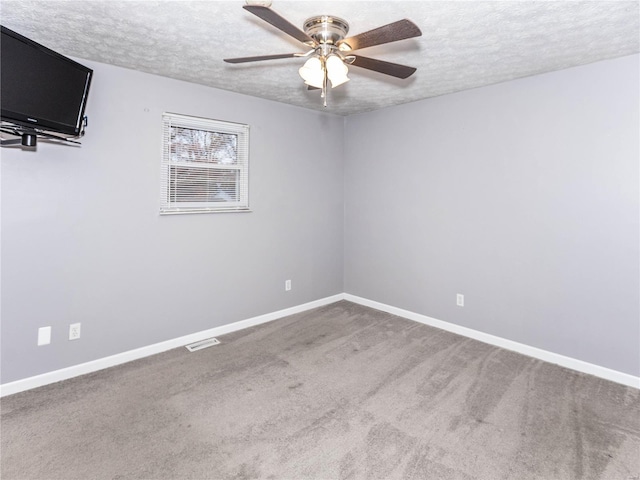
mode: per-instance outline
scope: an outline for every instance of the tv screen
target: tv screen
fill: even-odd
[[[86,102],[93,71],[86,67],[0,25],[1,29],[0,50],[0,106],[2,120],[24,126],[76,136],[81,133]]]

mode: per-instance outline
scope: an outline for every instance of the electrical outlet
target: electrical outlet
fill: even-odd
[[[81,328],[81,323],[74,323],[76,324],[71,324],[69,328],[69,340],[73,340],[78,339],[80,338]]]
[[[39,346],[49,344],[51,343],[51,326],[46,326],[48,327],[42,327],[38,329],[38,336],[37,345]]]
[[[285,291],[290,291],[292,288],[291,280],[286,280],[285,283]]]
[[[462,294],[457,294],[456,299],[457,306],[463,307],[464,305],[464,295]]]

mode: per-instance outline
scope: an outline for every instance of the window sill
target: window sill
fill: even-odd
[[[204,210],[197,210],[187,209],[183,210],[161,211],[159,212],[161,216],[170,215],[200,214],[216,214],[239,213],[252,213],[252,210],[245,208],[239,208],[237,209],[213,210],[202,209]]]

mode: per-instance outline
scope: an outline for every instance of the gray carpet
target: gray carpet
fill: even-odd
[[[221,337],[222,344],[192,354],[183,348],[1,399],[1,479],[388,479],[637,479],[640,475],[640,391],[569,370],[358,305],[343,301]]]

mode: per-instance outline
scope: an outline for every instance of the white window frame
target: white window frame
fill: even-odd
[[[249,125],[170,113],[163,113],[163,148],[161,164],[161,188],[160,215],[176,214],[235,212],[249,212],[249,180],[248,176],[249,162]],[[237,201],[221,201],[181,202],[175,201],[176,192],[171,190],[171,167],[220,170],[238,170],[237,190],[238,188]],[[181,161],[177,162],[171,160],[171,127],[179,127],[235,135],[237,136],[236,160],[234,164],[218,164],[214,163]]]

